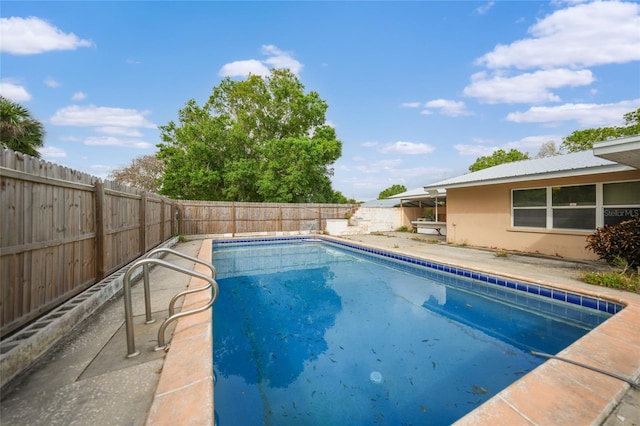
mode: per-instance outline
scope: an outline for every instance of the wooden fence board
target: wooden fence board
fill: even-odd
[[[0,151],[0,205],[2,217],[0,228],[0,328],[2,338],[38,316],[54,308],[174,235],[266,233],[314,230],[323,230],[327,218],[339,218],[352,209],[351,205],[207,202],[169,199],[108,181],[101,181],[93,176],[5,149]]]

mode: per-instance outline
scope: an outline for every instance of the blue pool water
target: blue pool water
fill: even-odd
[[[214,336],[215,406],[217,425],[314,425],[413,424],[446,425],[454,422],[545,361],[530,354],[531,350],[555,354],[612,315],[605,309],[589,308],[501,286],[323,242],[294,240],[275,243],[251,244],[214,244],[213,261],[221,291],[214,307]]]

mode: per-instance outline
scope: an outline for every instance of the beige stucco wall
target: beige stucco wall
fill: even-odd
[[[403,226],[411,227],[411,221],[416,220],[421,211],[419,208],[407,207],[386,208],[378,207],[359,207],[350,220],[353,223],[359,219],[370,221],[369,228],[369,232],[377,232],[394,231]]]
[[[640,179],[640,170],[556,179],[541,180],[506,184],[447,189],[447,241],[451,243],[534,253],[578,259],[597,259],[593,252],[585,249],[586,237],[592,233],[587,231],[538,230],[511,228],[511,189],[610,182]]]

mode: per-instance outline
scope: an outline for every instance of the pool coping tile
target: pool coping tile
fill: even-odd
[[[212,309],[179,319],[170,344],[158,385],[146,424],[151,425],[214,425],[213,392],[213,375],[212,350],[213,346],[212,323]],[[183,307],[200,306],[209,299],[206,291],[186,295]],[[200,259],[211,263],[212,247],[211,240],[204,240],[198,255]],[[190,281],[189,289],[201,287],[207,282],[194,276]],[[194,270],[208,275],[210,271],[206,266],[196,263]]]

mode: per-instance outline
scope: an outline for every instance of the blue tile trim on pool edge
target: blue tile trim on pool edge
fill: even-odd
[[[282,237],[246,238],[226,240],[214,240],[212,244],[221,246],[242,243],[250,243],[262,245],[276,244],[282,242],[288,242],[299,241],[303,242],[320,241],[343,246],[351,249],[429,268],[439,271],[477,280],[514,290],[525,292],[576,305],[612,314],[619,312],[624,306],[610,301],[557,289],[550,288],[535,284],[510,280],[502,277],[482,273],[412,257],[361,246],[341,241],[331,240],[318,236],[290,236]]]

